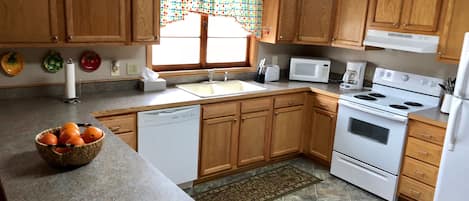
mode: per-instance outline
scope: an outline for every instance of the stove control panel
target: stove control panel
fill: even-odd
[[[381,68],[377,67],[375,72],[373,82],[374,83],[414,92],[426,94],[434,96],[440,96],[441,92],[441,88],[438,85],[438,83],[443,83],[442,79],[415,74],[397,71]]]

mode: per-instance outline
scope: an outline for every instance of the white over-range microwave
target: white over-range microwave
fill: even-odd
[[[328,83],[331,61],[325,58],[310,58],[292,57],[290,63],[290,70],[289,79],[292,80],[318,82]]]

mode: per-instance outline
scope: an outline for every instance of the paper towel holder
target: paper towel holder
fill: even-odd
[[[80,101],[78,97],[76,96],[76,92],[75,85],[76,87],[75,76],[75,66],[74,66],[72,58],[69,58],[66,63],[65,74],[65,96],[63,100],[66,103],[75,104],[80,103]],[[72,97],[68,97],[72,95],[68,94],[71,92],[67,92],[69,87],[72,87],[73,94]],[[68,81],[69,77],[72,78],[73,83],[69,83]],[[73,70],[73,74],[72,72],[71,70]]]

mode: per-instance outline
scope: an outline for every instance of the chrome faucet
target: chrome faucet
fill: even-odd
[[[224,80],[225,82],[228,81],[228,72],[226,72],[228,71],[224,72]]]
[[[208,71],[208,75],[209,83],[212,83],[213,82],[213,78],[215,71],[216,70],[210,69],[206,70]]]

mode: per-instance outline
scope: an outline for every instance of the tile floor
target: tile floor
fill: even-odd
[[[191,194],[201,192],[240,180],[287,164],[292,165],[313,175],[323,180],[323,181],[300,190],[286,195],[275,200],[276,201],[381,201],[383,200],[361,189],[335,177],[329,174],[328,169],[314,163],[310,160],[303,158],[297,158],[263,167],[233,175],[196,185],[191,189],[185,191]]]

